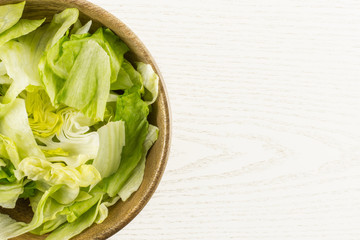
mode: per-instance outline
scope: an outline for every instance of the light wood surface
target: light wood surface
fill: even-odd
[[[206,240],[217,239],[336,240],[360,239],[360,1],[309,1],[211,0],[205,1],[183,0],[168,1],[162,0],[90,0],[115,15],[130,27],[146,45],[156,60],[167,84],[173,116],[173,134],[171,154],[164,177],[150,202],[132,222],[110,239],[115,240],[125,239],[130,240],[151,239],[155,240],[196,239]]]

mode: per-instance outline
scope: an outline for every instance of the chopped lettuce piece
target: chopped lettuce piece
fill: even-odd
[[[18,152],[14,142],[9,138],[1,134],[0,135],[0,157],[9,160],[13,166],[17,167],[20,162],[20,160]],[[4,160],[0,160],[3,162],[4,164]],[[4,166],[8,165],[6,164],[7,165],[2,165]]]
[[[117,77],[117,80],[111,84],[111,90],[124,90],[128,89],[134,85],[140,86],[141,88],[142,84],[142,79],[140,73],[136,71],[129,61],[128,62],[125,58],[122,63],[122,65]]]
[[[33,31],[39,27],[45,21],[45,17],[44,19],[38,20],[32,20],[22,19],[9,29],[5,31],[0,34],[0,46],[1,46],[11,40],[20,37],[29,33]],[[6,49],[8,47],[6,47],[2,49]]]
[[[25,2],[26,1],[15,4],[9,4],[0,6],[0,33],[4,32],[5,31],[15,25],[20,19],[22,15],[25,4]]]
[[[29,85],[41,86],[42,84],[38,68],[39,62],[45,51],[54,45],[66,32],[69,28],[78,18],[78,9],[67,9],[62,12],[55,15],[50,24],[41,27],[37,29],[36,28],[40,26],[44,20],[21,20],[14,26],[1,34],[3,37],[0,36],[0,42],[8,41],[10,36],[14,38],[19,37],[18,41],[10,41],[8,42],[0,48],[0,58],[5,64],[8,74],[14,81],[11,85],[4,98],[2,103],[8,103],[12,101],[16,98],[18,94],[22,91]],[[20,36],[30,32],[31,33],[21,37]]]
[[[9,77],[14,80],[11,84],[3,100],[3,103],[8,103],[14,100],[20,92],[24,90],[29,84],[37,85],[41,82],[32,79],[28,73],[29,67],[22,68],[23,61],[24,57],[22,44],[18,42],[10,39],[13,39],[19,37],[33,31],[37,28],[43,23],[45,19],[41,20],[24,20],[22,19],[14,26],[1,34],[0,35],[0,54],[0,58],[5,65],[6,71]]]
[[[44,219],[44,210],[47,205],[48,200],[52,193],[58,190],[62,186],[58,185],[52,187],[43,194],[40,199],[35,210],[33,218],[31,222],[27,224],[22,222],[17,222],[12,219],[8,216],[4,214],[0,214],[0,239],[7,239],[15,237],[23,234],[37,228],[43,223]]]
[[[150,64],[147,64],[139,62],[137,64],[137,71],[141,74],[143,81],[144,86],[145,88],[145,92],[143,97],[145,101],[149,104],[150,104],[154,103],[157,98],[158,92],[158,86],[159,78],[155,72],[153,70]]]
[[[2,116],[0,116],[0,134],[1,134],[11,139],[15,144],[17,148],[20,159],[27,157],[37,157],[44,158],[44,155],[38,146],[36,142],[28,121],[28,118],[25,106],[25,100],[16,98],[13,102],[10,109]],[[16,163],[13,164],[16,166]]]
[[[80,192],[80,187],[69,187],[66,185],[64,185],[52,195],[52,198],[58,203],[65,205],[69,204],[74,202],[77,198]]]
[[[77,29],[74,34],[79,34],[79,35],[88,33],[91,27],[92,23],[92,22],[90,19],[85,25]]]
[[[50,49],[47,55],[42,60],[39,66],[43,77],[43,82],[53,104],[57,104],[62,103],[80,110],[88,116],[98,120],[103,120],[106,103],[104,99],[107,98],[111,82],[115,82],[118,77],[121,65],[123,61],[123,55],[128,49],[126,45],[108,29],[101,28],[92,35],[83,34],[81,35],[72,35],[70,39],[68,37],[64,37]],[[74,90],[83,89],[85,90],[74,95]],[[89,67],[91,66],[99,66],[97,67]]]
[[[93,159],[97,156],[99,147],[99,136],[97,132],[89,132],[91,125],[96,124],[92,119],[85,116],[81,113],[71,108],[66,108],[61,111],[61,115],[63,123],[60,130],[56,135],[45,138],[37,137],[37,140],[45,146],[40,146],[40,147],[48,157],[47,160],[53,162],[64,162],[70,166],[77,167],[91,159]]]
[[[14,208],[17,200],[19,197],[23,192],[23,185],[22,181],[15,181],[17,182],[2,184],[0,184],[0,197],[1,195],[0,202],[0,206],[4,208]]]
[[[46,182],[52,185],[57,185],[62,184],[66,185],[71,188],[86,187],[95,184],[101,180],[101,177],[99,173],[96,168],[91,165],[84,164],[76,168],[60,163],[52,163],[48,161],[38,158],[26,158],[21,161],[18,167],[21,175],[25,176],[29,179],[36,181],[38,180]]]
[[[0,159],[0,184],[4,184],[11,183],[15,182],[17,179],[14,174],[14,169],[15,171],[14,165],[8,160],[4,159]]]
[[[39,43],[46,47],[42,49],[46,51],[57,43],[77,20],[79,15],[79,13],[78,9],[74,8],[68,8],[58,14],[55,14],[51,22],[46,28],[46,29],[41,37],[40,41],[41,42]]]
[[[116,172],[119,167],[121,159],[121,155],[122,149],[125,144],[125,125],[123,121],[118,121],[114,122],[110,122],[104,126],[98,129],[98,133],[100,138],[100,146],[99,151],[97,156],[94,160],[93,165],[99,172],[102,178],[107,177]]]
[[[76,202],[72,205],[67,207],[62,213],[66,215],[68,223],[69,222],[73,222],[79,217],[86,212],[93,206],[98,203],[98,201],[102,199],[103,193],[101,192],[95,191],[89,194],[92,194],[92,198],[82,201]]]
[[[78,218],[73,222],[64,224],[52,232],[47,238],[47,240],[59,240],[57,239],[67,240],[77,235],[87,228],[91,226],[94,222],[96,220],[96,216],[98,215],[100,203],[101,203],[101,198],[97,203],[97,204],[92,207],[85,213]]]
[[[144,142],[143,154],[140,161],[138,165],[134,170],[131,176],[127,181],[118,194],[121,197],[122,201],[126,201],[131,195],[133,193],[138,190],[142,182],[144,176],[145,166],[146,156],[148,151],[157,139],[158,137],[158,133],[159,131],[157,127],[152,125],[149,125],[148,133]]]
[[[148,132],[148,123],[147,118],[149,111],[148,106],[141,98],[140,93],[134,91],[133,93],[121,95],[118,99],[115,118],[114,121],[121,120],[125,122],[125,145],[122,151],[120,167],[115,173],[107,178],[104,178],[100,184],[101,187],[108,193],[111,198],[118,194],[120,190],[124,185],[133,171],[140,161],[143,153],[143,144]]]
[[[109,207],[114,205],[120,198],[121,197],[117,196],[112,198],[111,198],[108,200],[102,202],[99,207],[99,211],[95,221],[95,223],[99,224],[103,222],[106,218],[108,215],[108,209]]]
[[[83,44],[79,53],[74,63],[67,79],[57,96],[57,101],[66,105],[82,111],[87,116],[97,120],[103,120],[107,100],[110,88],[110,71],[109,58],[105,51],[95,41],[89,40]]]
[[[60,131],[63,122],[62,121],[61,111],[56,111],[55,107],[53,107],[48,96],[44,90],[37,90],[39,91],[28,92],[25,100],[26,108],[29,118],[29,124],[34,134],[34,135],[45,138],[52,136]]]

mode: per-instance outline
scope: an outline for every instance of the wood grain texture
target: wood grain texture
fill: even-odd
[[[206,1],[180,0],[167,1],[124,0],[120,1],[104,0],[90,0],[115,15],[128,25],[143,41],[155,58],[162,72],[168,88],[172,108],[173,122],[173,143],[167,169],[158,190],[143,211],[125,228],[110,239],[149,239],[160,240],[195,239],[282,239],[286,240],[327,239],[360,239],[360,54],[360,3],[356,1],[319,0],[315,1],[210,0]]]

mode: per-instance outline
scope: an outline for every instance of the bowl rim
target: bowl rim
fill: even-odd
[[[171,112],[168,94],[163,77],[154,59],[147,48],[136,34],[124,23],[117,17],[101,7],[86,0],[56,0],[57,4],[63,4],[75,7],[81,12],[87,15],[84,10],[88,10],[95,11],[97,15],[102,17],[102,19],[95,19],[107,28],[108,26],[102,22],[111,21],[115,25],[122,29],[121,31],[126,32],[126,36],[130,38],[132,42],[135,41],[135,45],[140,48],[142,54],[148,61],[148,62],[153,68],[159,77],[159,95],[162,94],[162,102],[164,110],[164,127],[163,131],[164,137],[163,141],[165,146],[161,150],[161,154],[159,157],[159,165],[156,169],[154,176],[151,180],[149,186],[146,190],[144,195],[141,198],[136,205],[134,205],[122,221],[115,222],[113,226],[105,231],[94,237],[94,239],[106,239],[118,232],[134,219],[147,204],[157,188],[164,173],[169,156],[171,144],[171,131],[172,121]],[[23,0],[0,0],[0,5],[8,4],[12,4],[25,1]],[[41,2],[41,0],[24,0],[27,2]],[[56,1],[54,0],[47,0],[50,1]]]

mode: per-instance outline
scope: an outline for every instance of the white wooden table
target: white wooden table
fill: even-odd
[[[295,0],[210,0],[206,1],[182,0],[90,0],[115,15],[128,25],[143,41],[157,61],[166,82],[171,102],[173,121],[173,136],[171,153],[166,171],[158,189],[144,210],[124,229],[109,239],[114,240],[151,239],[155,240],[196,239],[204,240],[225,239],[315,240],[319,239],[336,240],[360,239],[360,1],[320,0],[309,1]]]

